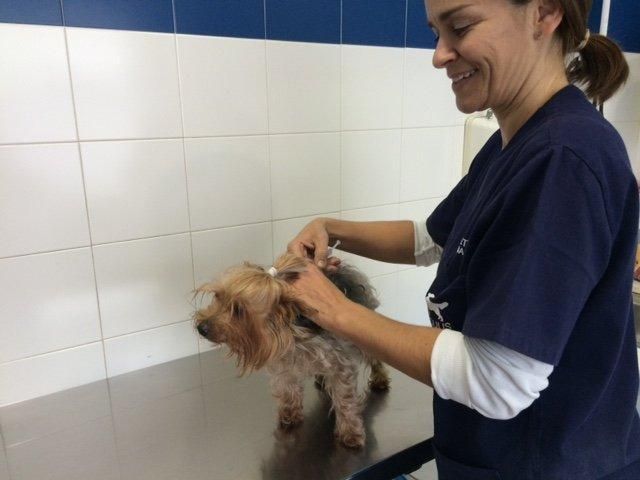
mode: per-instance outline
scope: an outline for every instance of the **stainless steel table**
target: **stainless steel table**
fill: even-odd
[[[333,418],[329,416],[329,400],[308,381],[305,391],[305,420],[302,426],[288,432],[277,430],[275,403],[269,392],[266,375],[259,372],[243,378],[237,378],[233,361],[224,359],[226,351],[220,349],[0,409],[0,428],[4,445],[0,450],[0,480],[87,479],[153,480],[300,479],[388,479],[414,470],[432,458],[428,439],[432,434],[431,390],[398,372],[392,370],[392,388],[387,394],[372,394],[365,411],[367,443],[363,450],[349,450],[335,443],[333,436]]]

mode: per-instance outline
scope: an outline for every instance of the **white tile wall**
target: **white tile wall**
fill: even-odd
[[[267,265],[271,263],[273,254],[272,243],[272,231],[271,222],[198,232],[193,234],[193,255],[196,287],[212,280],[226,269],[245,260],[262,265]]]
[[[70,388],[106,378],[105,366],[102,343],[96,342],[77,347],[6,363],[0,364],[0,405],[7,405],[53,392]]]
[[[293,217],[306,216],[323,212],[334,211],[340,209],[340,133],[328,133],[285,135],[270,136],[271,178],[273,213],[274,220]]]
[[[0,211],[0,258],[33,253],[85,246],[89,245],[89,233],[80,162],[77,144],[53,144],[48,145],[0,146],[0,178],[2,182]]]
[[[432,66],[433,50],[405,48],[405,66],[403,100],[403,116],[402,127],[413,127],[450,126],[464,124],[465,115],[457,110],[455,104],[455,99],[451,86],[451,81],[444,70],[437,70]]]
[[[262,134],[267,133],[267,105],[265,41],[184,35],[177,35],[185,137],[206,136]]]
[[[190,300],[193,287],[193,272],[189,234],[181,234],[127,242],[106,244],[94,247],[95,270],[104,339],[144,330],[189,319],[191,310]]]
[[[185,139],[185,149],[191,220],[192,230],[200,230],[267,221],[271,220],[271,203],[267,136],[245,136],[237,137]]]
[[[640,152],[638,150],[638,134],[640,131],[640,122],[622,122],[612,121],[611,123],[616,129],[624,141],[630,160],[636,176],[640,173],[638,169],[637,159]]]
[[[376,311],[381,314],[393,319],[400,321],[403,321],[399,316],[400,307],[398,303],[398,276],[396,272],[369,278],[370,282],[376,290],[378,300],[380,301],[380,305]]]
[[[182,135],[175,35],[168,34],[75,28],[67,28],[68,48],[80,140],[178,137]]]
[[[0,260],[0,303],[3,320],[0,324],[0,364],[6,362],[101,340],[101,335],[91,252],[88,247],[51,253],[18,257]]]
[[[335,45],[272,41],[266,41],[269,127],[270,133],[321,132],[331,132],[340,130],[340,45]]]
[[[0,77],[0,90],[2,97],[0,104],[0,144],[57,141],[71,141],[77,139],[66,50],[64,33],[61,28],[44,26],[0,24],[0,45],[11,48],[0,48],[0,63],[2,70]]]
[[[633,168],[636,175],[636,178],[640,178],[640,127],[639,125],[638,132],[638,139],[635,159],[631,158]]]
[[[398,129],[392,130],[379,130],[342,132],[342,208],[346,210],[396,203],[399,199],[401,142],[402,131]]]
[[[145,140],[140,141],[90,142],[81,144],[82,159],[93,244],[99,244],[189,231],[189,224],[182,140]]]
[[[318,215],[357,220],[425,219],[459,177],[464,116],[456,110],[449,79],[431,66],[433,51],[192,36],[155,33],[0,24],[0,45],[17,45],[21,48],[0,48],[0,91],[4,92],[0,114],[0,406],[208,349],[210,345],[196,338],[190,318],[197,301],[192,290],[243,259],[267,266],[306,223]],[[361,267],[380,291],[382,313],[410,323],[426,323],[424,294],[436,271],[405,265],[388,265],[341,253],[342,258]],[[628,54],[633,74],[626,89],[604,108],[617,127],[640,165],[639,54]]]
[[[381,129],[388,128],[400,128],[401,122],[404,49],[398,48],[342,45],[342,86],[341,95],[342,117],[342,130],[350,130]]]
[[[435,128],[405,129],[402,133],[402,147],[400,201],[411,201],[425,198],[444,197],[460,179],[462,175],[462,155],[463,127],[439,127]]]
[[[398,318],[407,323],[419,325],[430,325],[426,303],[425,296],[435,277],[437,269],[437,265],[433,265],[429,267],[409,269],[398,272],[397,300],[399,307]]]
[[[198,353],[198,340],[191,321],[189,320],[175,324],[147,330],[140,332],[109,339],[104,341],[107,369],[107,373],[109,377],[126,373],[138,369]]]
[[[640,54],[636,53],[625,53],[625,57],[629,65],[630,71],[629,77],[624,87],[615,95],[609,101],[605,102],[604,109],[605,117],[613,122],[640,122]]]
[[[362,209],[342,211],[341,216],[342,220],[355,221],[386,221],[398,219],[398,206],[396,202],[393,204]],[[385,263],[354,255],[343,251],[339,256],[358,268],[364,273],[370,277],[389,274],[397,271],[398,267],[394,264]]]

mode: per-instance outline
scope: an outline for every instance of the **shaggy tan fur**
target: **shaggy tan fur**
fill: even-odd
[[[260,266],[248,262],[227,270],[217,281],[198,287],[197,293],[213,295],[211,303],[194,314],[194,321],[201,335],[214,343],[227,345],[237,361],[241,374],[266,367],[271,376],[272,392],[278,402],[279,424],[282,429],[292,427],[303,422],[303,380],[310,376],[316,376],[331,399],[336,418],[335,435],[346,446],[355,448],[364,446],[365,434],[362,418],[363,403],[367,395],[358,394],[357,382],[360,366],[371,367],[369,387],[376,390],[387,390],[389,386],[388,372],[382,363],[367,356],[353,344],[322,329],[304,317],[312,314],[292,295],[289,283],[308,265],[305,260],[291,254],[283,254],[273,263],[278,272],[274,277]],[[364,275],[353,267],[341,264],[337,272],[328,274],[328,278],[350,299],[371,309],[377,308],[379,303],[375,296],[375,291]]]

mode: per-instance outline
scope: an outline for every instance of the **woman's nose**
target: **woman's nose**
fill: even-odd
[[[445,68],[448,63],[456,59],[458,55],[455,49],[448,45],[445,39],[444,40],[441,36],[438,40],[433,58],[433,66],[436,68]]]

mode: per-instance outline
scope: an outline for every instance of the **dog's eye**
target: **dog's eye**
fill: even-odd
[[[233,303],[231,306],[231,312],[233,316],[242,316],[244,313],[244,308],[240,305],[237,303]]]

